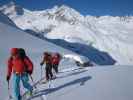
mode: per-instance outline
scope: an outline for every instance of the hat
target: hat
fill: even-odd
[[[12,55],[16,55],[18,52],[18,48],[11,48],[11,53]]]

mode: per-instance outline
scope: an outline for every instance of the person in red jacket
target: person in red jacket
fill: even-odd
[[[47,52],[44,52],[44,56],[42,62],[40,64],[42,67],[45,62],[46,64],[45,71],[47,72],[45,73],[46,75],[45,74],[46,78],[46,81],[48,81],[52,79],[53,77],[52,68],[51,57],[51,53]]]
[[[51,64],[52,62],[52,68],[56,71],[54,72],[58,73],[58,67],[61,59],[61,55],[58,53],[53,53],[52,56],[52,60]]]
[[[14,100],[21,100],[20,89],[20,80],[22,81],[23,85],[27,90],[28,88],[29,93],[32,94],[33,87],[27,82],[29,81],[28,74],[31,75],[33,71],[33,64],[30,59],[26,56],[22,59],[19,54],[19,49],[17,48],[12,48],[11,51],[11,56],[8,60],[7,73],[7,78],[6,78],[9,83],[10,78],[13,72],[13,87],[14,91],[13,91],[15,99],[14,97]]]

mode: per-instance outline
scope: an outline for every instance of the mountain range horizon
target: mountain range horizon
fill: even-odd
[[[123,0],[122,1],[118,3],[119,0],[117,0],[117,2],[112,1],[114,0],[108,0],[108,2],[105,2],[105,0],[101,0],[101,2],[96,1],[98,0],[92,0],[95,2],[92,2],[88,0],[83,1],[79,0],[78,1],[72,0],[74,1],[64,0],[58,0],[48,1],[46,0],[45,2],[41,0],[38,0],[38,2],[34,0],[30,1],[32,2],[25,0],[21,1],[17,0],[3,0],[1,1],[0,2],[0,6],[2,6],[6,4],[8,4],[12,2],[13,2],[18,5],[26,9],[33,11],[39,11],[53,8],[55,6],[59,6],[59,7],[63,5],[69,6],[70,7],[76,10],[82,14],[82,15],[87,16],[85,15],[98,16],[132,16],[133,14],[133,9],[131,5],[130,7],[130,0],[127,1]]]

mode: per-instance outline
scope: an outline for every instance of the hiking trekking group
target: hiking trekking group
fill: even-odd
[[[31,76],[33,72],[34,66],[32,62],[28,56],[26,54],[25,50],[22,48],[12,48],[11,51],[11,55],[8,60],[7,67],[7,75],[6,79],[8,83],[9,86],[9,81],[11,77],[11,74],[13,74],[13,89],[14,99],[12,100],[21,100],[22,98],[20,91],[20,81],[22,81],[24,88],[26,88],[28,91],[29,95],[32,95],[33,90],[33,86],[28,82],[29,80],[29,75],[31,78]],[[52,80],[52,79],[56,78],[53,74],[52,70],[53,68],[55,72],[58,73],[58,68],[61,58],[62,58],[60,54],[58,53],[44,52],[42,62],[40,64],[42,67],[45,63],[46,64],[45,69],[45,73],[46,81]]]

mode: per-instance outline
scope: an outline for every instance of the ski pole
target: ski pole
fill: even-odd
[[[30,74],[30,77],[33,83],[34,84],[35,84],[32,76]],[[34,85],[35,89],[38,90],[38,88]],[[43,98],[44,97],[40,96],[41,100],[43,100]]]
[[[9,80],[8,83],[8,91],[10,89],[9,84]]]
[[[34,87],[37,88],[35,85],[34,81],[32,76],[30,74],[30,77]]]
[[[30,74],[30,77],[33,83],[33,78]]]
[[[8,83],[8,91],[9,99],[12,99],[13,98],[11,94],[10,95],[10,91],[9,80]]]
[[[41,67],[41,80],[42,78],[42,65]]]

